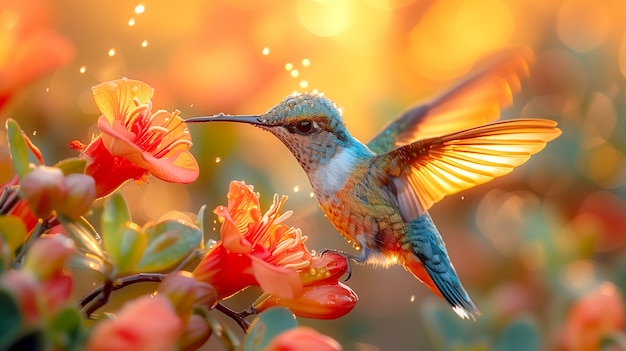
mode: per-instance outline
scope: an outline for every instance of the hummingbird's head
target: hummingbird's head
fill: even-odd
[[[341,111],[334,102],[328,99],[321,94],[313,93],[295,93],[288,96],[265,113],[261,115],[229,115],[221,114],[209,117],[198,117],[187,119],[186,122],[228,121],[252,124],[272,133],[284,143],[298,160],[303,168],[307,171],[314,169],[316,165],[326,163],[343,147],[348,147],[353,140],[346,128],[341,115]]]

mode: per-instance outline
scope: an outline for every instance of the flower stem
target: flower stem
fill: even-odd
[[[242,311],[241,312],[237,312],[227,307],[220,303],[218,303],[215,308],[226,315],[232,319],[241,327],[244,332],[247,332],[250,326],[249,322],[244,319],[252,314],[256,314],[257,312],[251,309]]]
[[[115,281],[108,280],[104,282],[104,284],[82,298],[79,302],[79,308],[82,309],[86,308],[85,313],[88,319],[98,309],[106,304],[112,292],[133,284],[147,282],[162,282],[167,275],[168,274],[156,273],[139,273],[134,275],[122,278]]]

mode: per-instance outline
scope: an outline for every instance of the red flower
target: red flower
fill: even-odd
[[[159,110],[153,113],[151,99],[154,89],[142,82],[125,78],[103,83],[94,87],[93,92],[96,104],[102,113],[97,123],[102,133],[96,137],[86,146],[74,140],[70,146],[83,152],[81,156],[88,161],[86,173],[95,179],[97,197],[103,197],[115,190],[128,180],[145,181],[149,173],[167,182],[192,183],[199,175],[199,166],[189,150],[192,144],[190,135],[182,119],[178,116],[179,111],[170,112]]]
[[[312,256],[304,244],[306,237],[299,231],[280,222],[290,213],[280,216],[279,212],[286,198],[275,195],[273,204],[265,216],[260,213],[258,199],[250,187],[241,182],[234,182],[230,185],[228,207],[218,206],[215,211],[222,223],[221,232],[221,241],[210,249],[193,273],[198,280],[210,283],[217,291],[219,299],[224,299],[251,285],[260,286],[265,292],[254,305],[257,310],[261,311],[273,306],[282,306],[290,308],[297,315],[312,318],[330,319],[340,317],[352,310],[358,300],[357,294],[337,280],[347,272],[347,259],[339,254],[329,253],[322,255]]]
[[[562,336],[562,347],[559,349],[570,351],[585,351],[600,350],[603,339],[612,334],[623,330],[625,323],[625,309],[620,290],[611,282],[605,282],[596,289],[588,293],[574,303],[568,314]]]
[[[312,256],[304,245],[306,238],[299,230],[281,223],[290,213],[278,214],[287,197],[280,198],[275,194],[272,206],[265,215],[261,214],[259,202],[251,187],[242,182],[232,181],[228,195],[228,207],[220,206],[214,210],[222,223],[221,230],[221,241],[211,248],[193,272],[197,280],[207,282],[214,286],[218,293],[218,298],[223,299],[251,285],[260,286],[265,292],[288,298],[300,296],[302,292],[302,282],[298,275],[297,270],[308,267]]]
[[[314,256],[309,267],[298,272],[304,285],[303,294],[292,299],[269,294],[264,294],[255,302],[254,307],[257,311],[263,311],[274,306],[280,306],[288,308],[296,315],[307,318],[326,319],[333,319],[341,317],[351,311],[358,301],[358,297],[352,289],[337,280],[347,272],[347,261],[345,257],[334,253],[326,253],[321,256]]]

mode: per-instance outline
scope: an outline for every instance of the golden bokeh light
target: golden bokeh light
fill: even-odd
[[[356,15],[355,10],[358,5],[355,0],[323,0],[319,1],[311,0],[297,0],[297,16],[301,24],[308,30],[314,34],[322,37],[326,37],[336,35],[346,30],[352,25],[355,20]]]
[[[506,4],[499,0],[442,0],[432,4],[410,33],[411,47],[411,61],[413,69],[421,75],[433,80],[446,80],[455,78],[467,72],[473,63],[486,52],[496,49],[506,44],[510,38],[515,24],[512,16]]]
[[[608,9],[603,1],[587,0],[565,0],[561,5],[558,14],[556,26],[557,33],[561,41],[572,49],[581,52],[588,51],[602,44],[609,34],[612,24],[612,19]]]

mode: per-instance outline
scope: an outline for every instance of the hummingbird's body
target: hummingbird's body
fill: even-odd
[[[546,143],[561,134],[552,121],[536,119],[521,119],[482,124],[496,119],[501,105],[507,104],[528,58],[517,55],[478,75],[429,104],[406,111],[366,145],[350,135],[335,104],[320,94],[296,94],[289,96],[263,115],[245,116],[220,115],[187,119],[187,122],[228,121],[249,123],[271,132],[287,146],[307,174],[320,206],[333,225],[359,252],[357,262],[385,265],[400,263],[433,291],[450,303],[456,313],[463,318],[472,318],[480,312],[461,284],[446,251],[444,243],[427,210],[444,196],[475,186],[507,173],[544,147]],[[475,94],[477,107],[471,105],[471,96]]]

